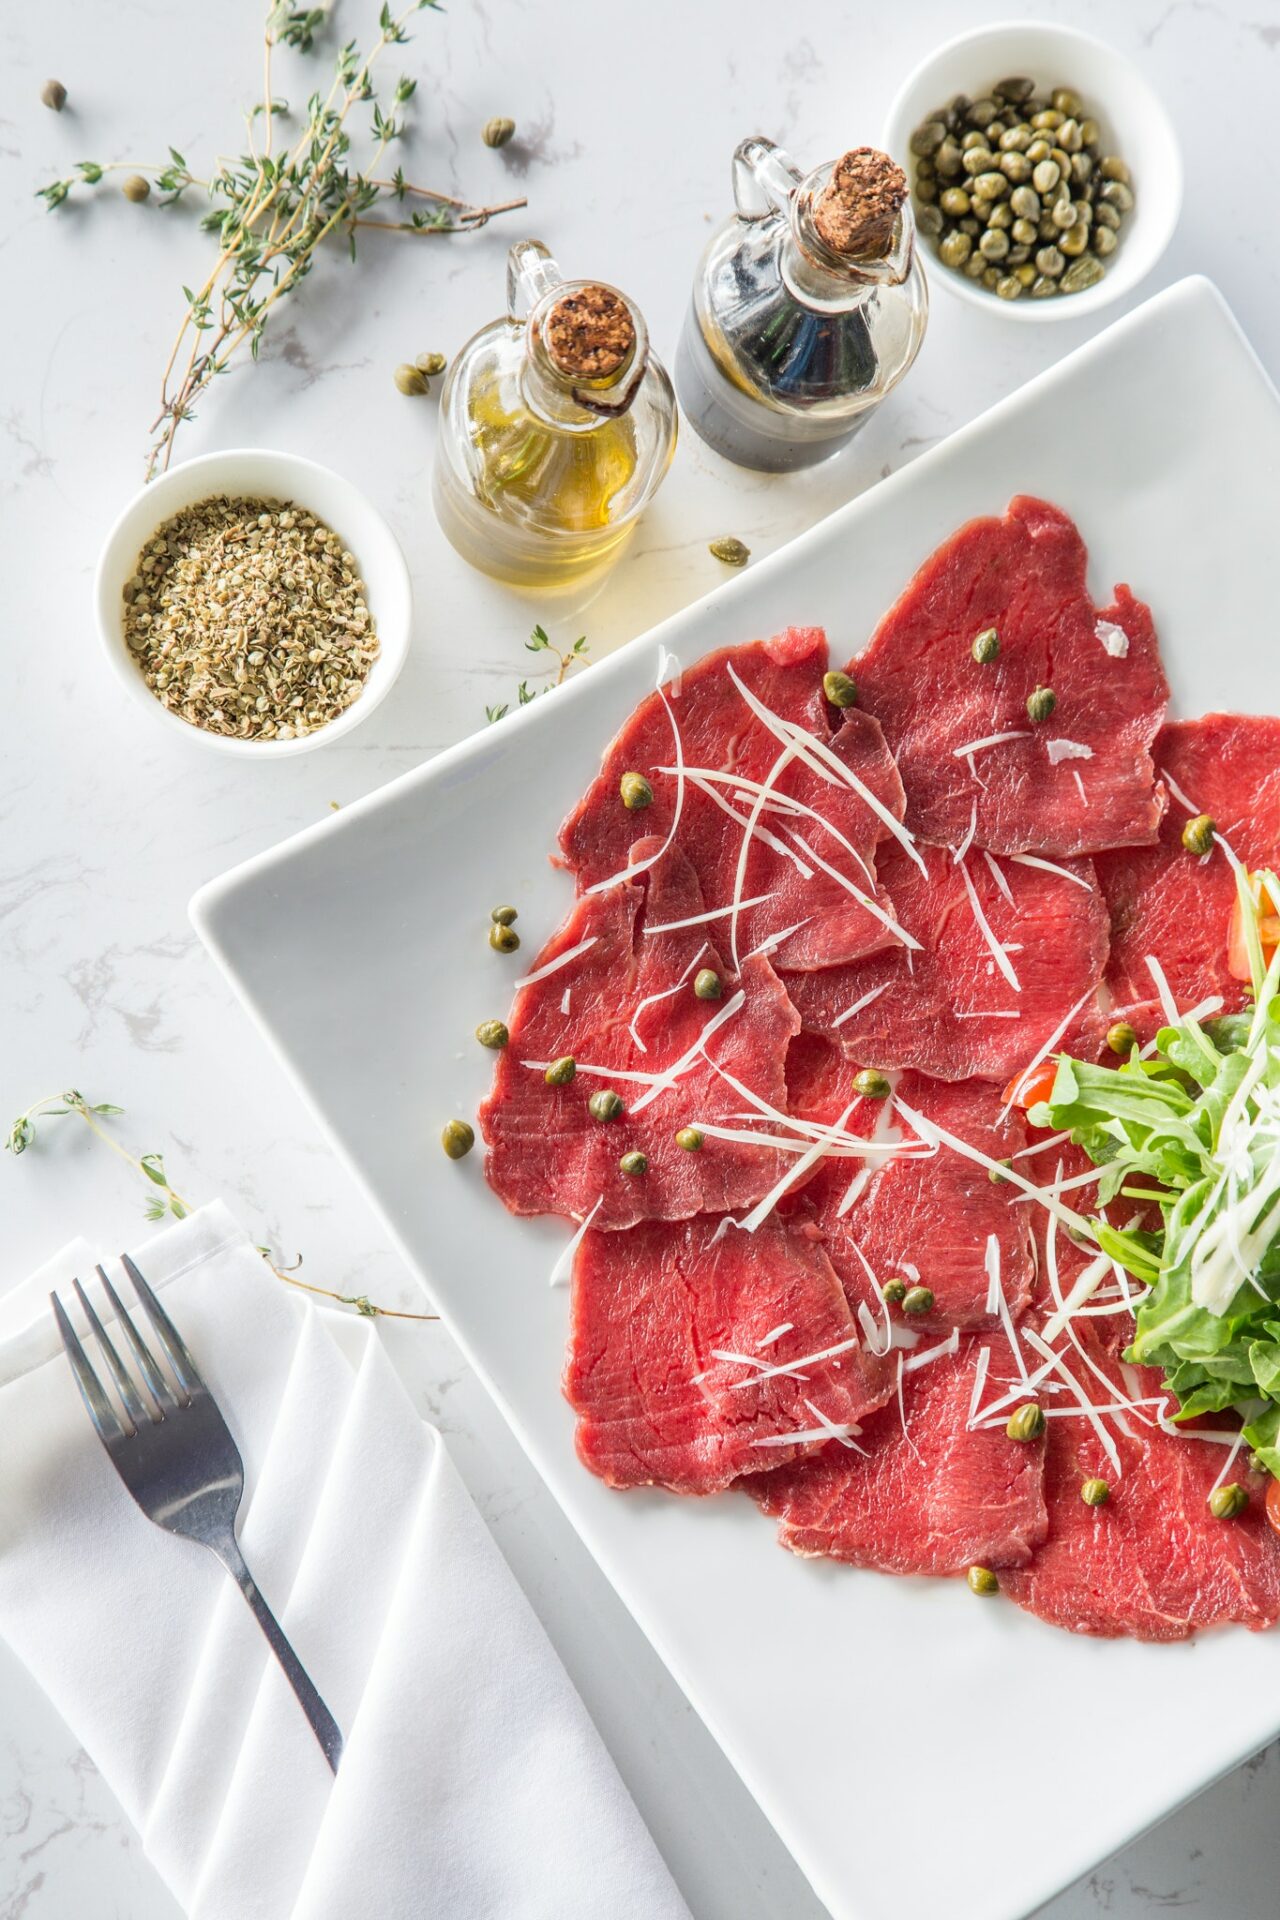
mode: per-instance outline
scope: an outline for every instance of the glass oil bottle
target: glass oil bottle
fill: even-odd
[[[615,561],[669,467],[676,445],[677,411],[669,377],[649,345],[643,318],[626,296],[600,282],[565,281],[545,245],[528,239],[513,246],[508,259],[508,313],[475,335],[454,361],[443,392],[432,495],[440,525],[453,546],[470,563],[510,585],[543,591],[567,587],[602,571]]]
[[[782,148],[758,136],[741,143],[732,163],[736,212],[712,237],[699,268],[675,363],[680,404],[692,428],[717,452],[745,467],[784,472],[817,463],[843,447],[910,368],[924,337],[928,310],[927,283],[917,251],[906,178],[893,161],[873,148],[857,148],[803,176]]]

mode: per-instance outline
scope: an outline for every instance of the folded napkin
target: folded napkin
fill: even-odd
[[[688,1920],[687,1911],[564,1670],[466,1494],[438,1433],[418,1419],[372,1325],[322,1313],[273,1277],[226,1209],[216,1204],[149,1240],[135,1258],[166,1301],[239,1443],[247,1476],[239,1535],[249,1566],[346,1736],[344,1759],[335,1780],[237,1588],[206,1551],[160,1532],[136,1508],[95,1437],[47,1313],[47,1289],[90,1277],[94,1254],[78,1243],[0,1302],[0,1630],[99,1765],[185,1911],[214,1920],[364,1920]]]

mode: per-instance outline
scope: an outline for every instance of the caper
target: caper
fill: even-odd
[[[1019,1442],[1030,1442],[1040,1437],[1045,1430],[1046,1418],[1042,1408],[1036,1402],[1027,1402],[1015,1409],[1006,1424],[1006,1434],[1009,1439]]]
[[[1100,129],[1097,121],[1087,117],[1080,122],[1082,138],[1085,148],[1095,147],[1100,139]]]
[[[503,1050],[509,1042],[509,1031],[505,1023],[496,1019],[483,1021],[476,1029],[476,1037],[481,1045],[492,1050]]]
[[[1020,122],[1006,129],[999,139],[999,147],[1003,153],[1015,153],[1024,154],[1031,141],[1032,135],[1026,123]]]
[[[962,268],[971,256],[973,245],[972,237],[962,231],[952,231],[943,238],[938,250],[940,259],[944,265],[953,268]]]
[[[1032,220],[1027,218],[1019,218],[1014,220],[1013,224],[1010,230],[1011,238],[1017,245],[1030,247],[1035,242],[1038,236],[1036,223]]]
[[[1087,152],[1077,152],[1072,154],[1071,163],[1071,181],[1077,185],[1084,185],[1091,177],[1093,170],[1093,161]]]
[[[642,1151],[632,1150],[622,1155],[618,1163],[620,1172],[632,1176],[640,1176],[647,1173],[649,1165],[648,1157]]]
[[[1004,129],[1005,122],[998,117],[990,122],[985,129],[986,136],[993,150],[997,150],[1000,137]]]
[[[121,191],[125,198],[134,203],[141,203],[147,200],[151,192],[150,182],[141,174],[133,174],[126,177],[121,186]]]
[[[1016,187],[1011,196],[1012,210],[1017,217],[1038,220],[1042,210],[1042,202],[1034,187],[1023,185]]]
[[[941,193],[940,204],[944,213],[955,218],[962,217],[970,212],[972,204],[970,192],[961,187],[949,187]]]
[[[1247,1489],[1239,1483],[1227,1483],[1213,1490],[1208,1499],[1209,1511],[1215,1519],[1223,1520],[1238,1517],[1249,1505],[1249,1494]]]
[[[709,543],[708,550],[712,556],[724,564],[734,567],[746,566],[750,558],[750,550],[741,540],[734,537],[716,539]]]
[[[1051,278],[1055,278],[1063,273],[1066,263],[1064,256],[1057,245],[1053,244],[1042,248],[1036,253],[1035,263],[1040,273]]]
[[[1014,216],[1008,201],[1000,201],[995,203],[981,203],[979,212],[985,204],[986,212],[986,224],[989,229],[1007,231],[1012,227]]]
[[[939,178],[954,179],[961,171],[961,148],[949,135],[935,155],[935,170]]]
[[[721,998],[723,991],[723,983],[718,973],[712,968],[703,968],[696,973],[693,983],[693,991],[696,997],[704,1001],[716,1001]]]
[[[995,164],[995,157],[986,145],[981,145],[967,148],[964,153],[962,163],[965,173],[971,176],[978,176],[991,170]]]
[[[1100,1478],[1090,1478],[1083,1483],[1081,1489],[1081,1498],[1088,1507],[1097,1508],[1106,1504],[1110,1497],[1110,1489],[1108,1483]]]
[[[999,161],[1000,170],[1012,185],[1022,185],[1030,179],[1032,169],[1031,164],[1024,153],[1014,150],[1002,154]]]
[[[514,906],[506,905],[501,905],[492,909],[490,918],[492,923],[504,926],[510,926],[518,917],[518,911]]]
[[[993,1571],[978,1565],[973,1565],[968,1568],[966,1577],[969,1588],[974,1594],[985,1597],[994,1595],[999,1592],[999,1583],[997,1575]]]
[[[936,238],[942,233],[945,223],[943,215],[935,205],[925,204],[918,206],[916,212],[916,224],[921,232],[931,238]],[[924,195],[917,188],[917,199],[925,199]]]
[[[633,812],[648,808],[652,803],[654,796],[651,784],[643,774],[635,771],[628,771],[622,775],[619,784],[619,791],[624,807]]]
[[[979,240],[979,250],[987,261],[993,263],[1003,260],[1009,251],[1010,242],[1006,233],[997,228],[989,228]]]
[[[910,149],[913,154],[919,156],[927,156],[933,154],[942,144],[947,136],[947,128],[944,121],[936,119],[923,122],[910,137]]]
[[[1111,1051],[1124,1058],[1128,1058],[1138,1042],[1138,1036],[1133,1026],[1129,1022],[1121,1020],[1114,1023],[1108,1028],[1106,1035],[1106,1044]]]
[[[1030,124],[1037,130],[1055,131],[1062,123],[1065,117],[1064,113],[1054,108],[1048,108],[1032,114]]]
[[[1130,211],[1135,203],[1133,192],[1128,185],[1118,180],[1110,179],[1101,189],[1100,198],[1103,203],[1113,206],[1122,213]]]
[[[1033,282],[1030,290],[1032,298],[1043,298],[1052,296],[1057,294],[1059,290],[1057,280],[1040,273]]]
[[[674,1136],[676,1145],[686,1152],[696,1152],[702,1148],[704,1137],[701,1131],[694,1127],[685,1127],[678,1130]]]
[[[1046,157],[1034,166],[1032,174],[1032,184],[1039,193],[1046,194],[1056,188],[1060,180],[1060,170],[1056,162]]]
[[[1104,202],[1099,201],[1095,204],[1094,211],[1095,224],[1099,227],[1115,231],[1120,227],[1122,219],[1120,212],[1114,207]]]
[[[994,625],[978,632],[971,645],[971,654],[974,661],[979,664],[988,664],[997,659],[1000,651],[1000,643],[998,630]]]
[[[856,705],[858,696],[856,683],[847,673],[834,669],[825,673],[823,679],[823,690],[826,700],[835,707],[844,709]]]
[[[885,1302],[892,1305],[903,1303],[908,1290],[906,1282],[901,1278],[895,1277],[886,1282],[880,1291]]]
[[[1015,273],[1021,286],[1025,289],[1031,289],[1036,279],[1036,270],[1028,260],[1018,262],[1015,268]],[[1017,252],[1029,251],[1028,249],[1018,248]],[[1011,251],[1010,260],[1014,259],[1014,251]]]
[[[1051,94],[1052,107],[1060,113],[1068,116],[1077,117],[1082,113],[1082,102],[1075,92],[1067,88],[1057,88]]]
[[[1099,170],[1106,181],[1121,183],[1128,187],[1131,183],[1131,175],[1129,167],[1122,159],[1114,155],[1101,157],[1099,164]]]
[[[968,130],[961,136],[960,143],[962,153],[966,153],[986,146],[985,136],[977,130]]]
[[[495,951],[506,954],[515,952],[521,944],[520,937],[512,926],[495,923],[490,925],[488,932],[488,942]]]
[[[1006,1170],[1012,1167],[1012,1156],[1003,1158],[988,1168],[988,1181],[995,1186],[1006,1182]]]
[[[973,279],[985,279],[986,263],[981,253],[975,252],[964,263],[963,271],[966,277]]]
[[[983,127],[994,118],[998,111],[998,103],[988,95],[974,101],[969,110],[968,116],[972,124]]]
[[[855,1075],[853,1081],[854,1092],[861,1098],[876,1099],[886,1098],[892,1092],[891,1083],[883,1072],[873,1068],[863,1068]]]
[[[1086,252],[1073,262],[1064,275],[1061,284],[1064,292],[1071,293],[1082,291],[1095,284],[1103,278],[1105,271],[1100,262],[1094,255]]]
[[[1064,255],[1071,259],[1079,258],[1088,250],[1090,237],[1088,229],[1083,222],[1078,222],[1067,231],[1059,233],[1058,244]]]
[[[1082,151],[1083,141],[1079,121],[1073,117],[1068,117],[1057,131],[1058,146],[1070,155]]]
[[[452,1119],[443,1127],[441,1135],[441,1143],[446,1154],[451,1159],[458,1160],[466,1156],[474,1146],[475,1136],[472,1126],[464,1120]]]
[[[625,1111],[625,1103],[617,1093],[611,1090],[599,1090],[591,1095],[588,1101],[588,1111],[593,1119],[602,1123],[608,1123],[620,1118]]]
[[[999,298],[1007,300],[1019,299],[1023,291],[1023,285],[1015,273],[1010,273],[999,279],[995,290]]]
[[[1078,216],[1076,205],[1069,197],[1064,196],[1056,200],[1050,211],[1055,226],[1064,232],[1076,226]]]
[[[906,1292],[901,1303],[902,1311],[908,1315],[925,1315],[933,1310],[935,1297],[933,1291],[928,1287],[920,1285],[912,1285]]]
[[[1099,227],[1092,236],[1092,245],[1095,252],[1100,258],[1105,258],[1115,251],[1118,241],[1116,231],[1104,225]]]
[[[1051,717],[1056,707],[1056,694],[1049,687],[1037,686],[1027,700],[1026,705],[1028,716],[1033,724],[1042,724]]]
[[[394,381],[399,393],[409,397],[426,395],[429,391],[429,384],[423,373],[411,363],[402,363],[395,368]]]
[[[493,117],[484,124],[481,131],[482,142],[489,148],[496,149],[504,147],[514,136],[516,129],[515,121],[508,117]]]
[[[1010,184],[1004,173],[998,169],[977,174],[972,183],[971,193],[977,200],[992,201],[1000,199],[1010,191]]]
[[[447,358],[442,352],[434,351],[415,355],[414,365],[423,376],[431,377],[443,373],[448,365]]]
[[[999,266],[992,264],[985,267],[982,276],[982,284],[992,292],[997,287],[1002,276]]]
[[[42,103],[48,108],[56,112],[61,112],[67,100],[67,91],[64,85],[56,79],[49,79],[43,85],[40,96]]]
[[[994,93],[1004,100],[1017,104],[1021,104],[1030,98],[1034,90],[1034,82],[1025,76],[1013,76],[998,81],[993,89]]]
[[[1200,814],[1189,820],[1182,830],[1181,839],[1184,849],[1196,855],[1204,855],[1212,852],[1216,827],[1213,817],[1207,814]]]
[[[545,1069],[544,1078],[546,1084],[558,1087],[569,1085],[574,1080],[576,1073],[576,1061],[572,1055],[564,1055],[555,1060]]]
[[[1033,141],[1026,150],[1027,157],[1033,167],[1043,161],[1048,159],[1051,151],[1051,144],[1041,136]]]

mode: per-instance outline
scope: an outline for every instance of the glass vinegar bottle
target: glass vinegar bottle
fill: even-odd
[[[670,465],[676,443],[677,411],[669,377],[649,345],[643,318],[621,292],[600,282],[566,281],[543,243],[529,239],[512,246],[507,265],[508,312],[472,338],[454,361],[443,391],[432,495],[440,526],[456,550],[470,563],[510,585],[546,591],[581,581],[613,564]]]
[[[712,236],[700,265],[677,354],[676,387],[688,423],[714,450],[742,466],[782,472],[812,465],[842,448],[909,369],[923,340],[928,312],[927,282],[918,255],[906,179],[893,161],[873,148],[858,148],[804,176],[782,149],[760,136],[739,145],[733,167],[736,213]]]

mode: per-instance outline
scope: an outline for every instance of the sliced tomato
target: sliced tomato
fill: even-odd
[[[1265,1507],[1266,1517],[1273,1531],[1280,1535],[1280,1479],[1269,1477],[1265,1498]]]
[[[1251,975],[1246,937],[1246,919],[1238,891],[1233,904],[1228,934],[1227,967],[1232,977],[1243,982],[1250,981]],[[1280,942],[1280,914],[1275,911],[1277,904],[1266,889],[1259,889],[1260,897],[1255,917],[1261,942],[1264,963],[1268,966]]]
[[[1006,1104],[1016,1106],[1025,1111],[1040,1102],[1049,1100],[1055,1082],[1057,1069],[1056,1062],[1050,1059],[1022,1072],[1014,1077],[1005,1089],[1003,1098]]]

